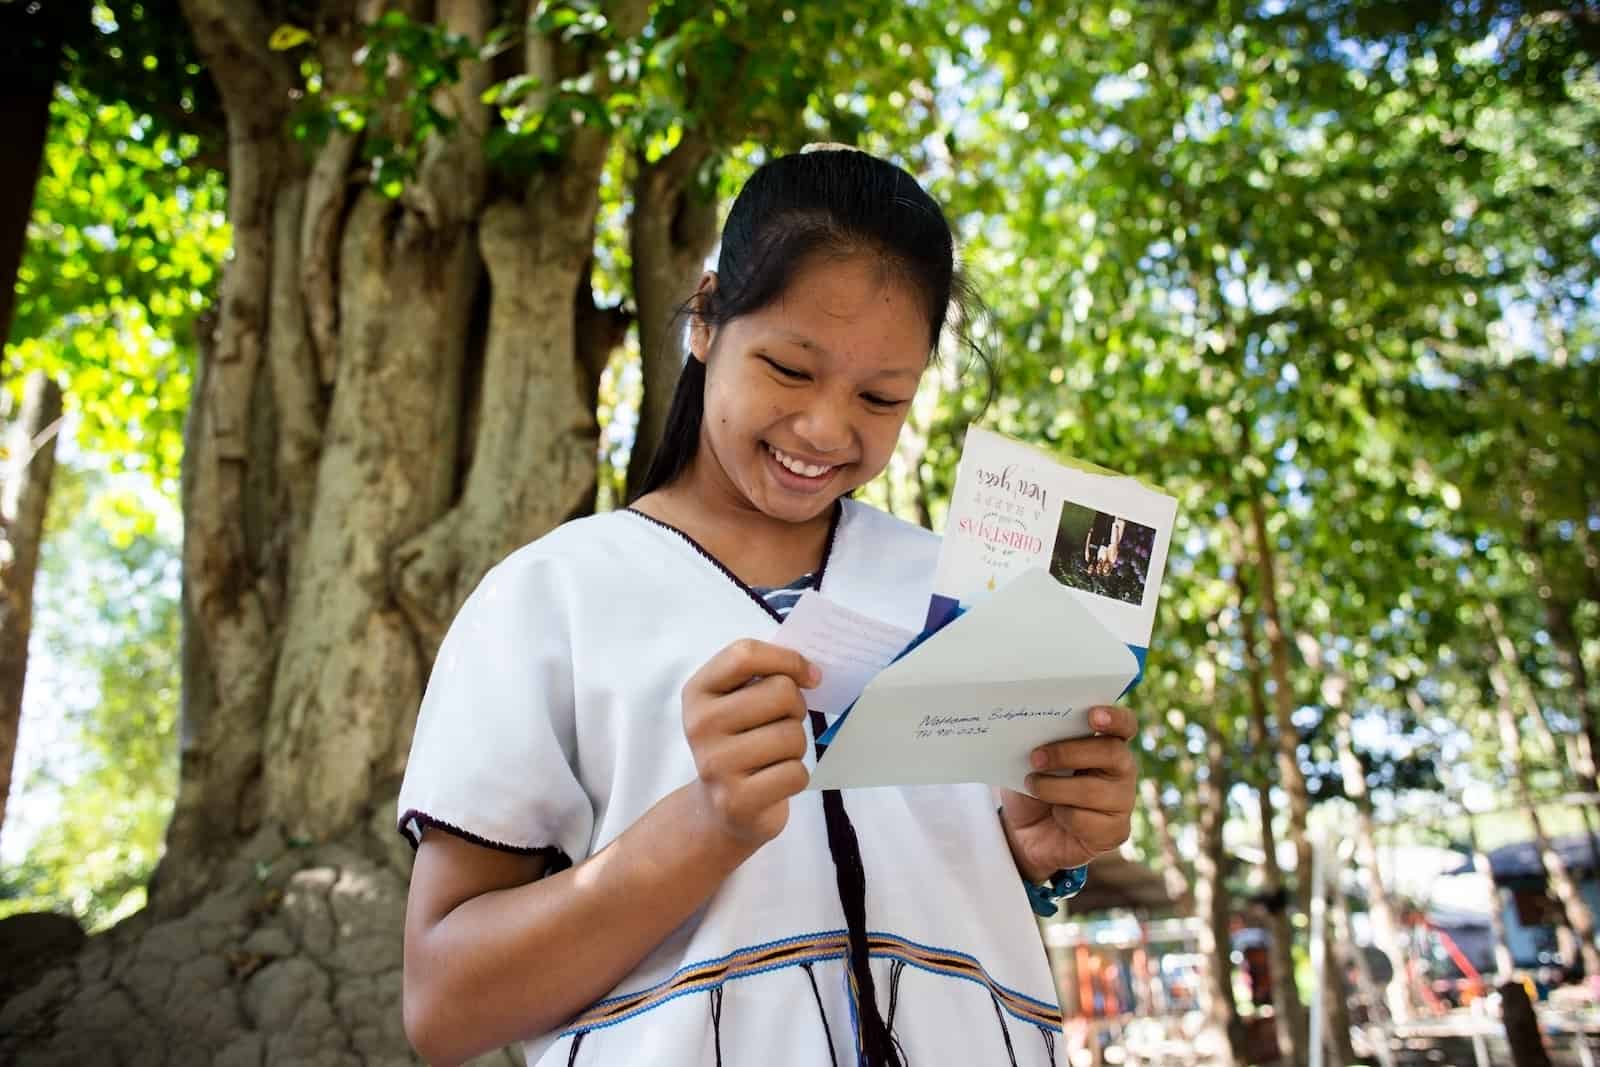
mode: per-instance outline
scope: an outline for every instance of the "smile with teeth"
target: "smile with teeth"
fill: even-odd
[[[837,467],[808,464],[788,455],[775,447],[768,445],[768,450],[773,456],[784,468],[792,473],[808,478],[819,478],[832,472]]]

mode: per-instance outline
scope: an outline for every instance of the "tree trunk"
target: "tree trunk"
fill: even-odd
[[[1513,957],[1510,949],[1504,913],[1505,904],[1499,887],[1494,878],[1490,859],[1478,846],[1475,819],[1469,815],[1467,821],[1469,842],[1474,868],[1488,888],[1489,898],[1487,902],[1495,964],[1494,983],[1496,987],[1502,986],[1512,980],[1514,969]]]
[[[1545,831],[1528,778],[1528,770],[1517,719],[1542,721],[1542,712],[1526,683],[1513,689],[1512,676],[1520,676],[1513,659],[1507,657],[1509,642],[1505,640],[1497,608],[1491,602],[1484,607],[1497,639],[1490,642],[1491,656],[1488,673],[1497,698],[1497,719],[1502,752],[1501,757],[1513,788],[1528,816],[1551,892],[1560,904],[1578,947],[1586,975],[1600,975],[1600,948],[1596,947],[1594,918],[1560,855],[1552,845]]]
[[[1592,795],[1600,794],[1600,767],[1597,763],[1597,753],[1600,749],[1600,727],[1589,691],[1589,679],[1575,622],[1573,601],[1557,588],[1542,560],[1539,524],[1531,519],[1525,523],[1523,543],[1528,559],[1533,563],[1535,585],[1544,609],[1546,626],[1559,661],[1571,680],[1571,691],[1577,711],[1578,729],[1566,738],[1566,764],[1573,774],[1579,789]],[[1600,872],[1600,838],[1596,835],[1592,807],[1583,803],[1579,808],[1584,825],[1593,870]],[[1561,762],[1560,746],[1541,707],[1536,724],[1555,761]],[[1498,628],[1494,635],[1503,659],[1514,654],[1497,612],[1490,619]]]
[[[54,0],[48,4],[0,3],[0,84],[0,142],[7,146],[7,163],[0,171],[0,347],[9,339],[15,306],[15,285],[26,241],[26,233],[48,133],[50,104],[61,64],[62,47],[68,33],[87,20],[89,5],[81,0]]]
[[[1574,523],[1574,537],[1584,568],[1584,585],[1587,599],[1592,602],[1600,602],[1600,546],[1591,538],[1586,524],[1582,522]],[[1593,515],[1592,506],[1586,502],[1585,512]]]
[[[1220,737],[1208,728],[1206,776],[1196,782],[1199,811],[1199,832],[1193,891],[1194,914],[1201,919],[1197,948],[1205,963],[1201,1000],[1207,1020],[1217,1036],[1218,1063],[1223,1067],[1247,1063],[1244,1032],[1233,993],[1230,922],[1232,907],[1225,884],[1226,860],[1224,837],[1230,783],[1227,766],[1227,751]]]
[[[1152,777],[1146,776],[1140,781],[1141,797],[1155,829],[1162,862],[1162,875],[1164,887],[1176,910],[1181,914],[1199,914],[1194,901],[1190,878],[1186,875],[1184,862],[1178,848],[1168,809],[1161,796],[1161,785]]]
[[[1353,965],[1357,978],[1358,989],[1366,1008],[1367,1023],[1363,1028],[1368,1043],[1372,1045],[1380,1063],[1386,1064],[1390,1062],[1385,1050],[1379,1048],[1380,1043],[1386,1047],[1389,1040],[1388,1021],[1383,1017],[1386,1009],[1383,991],[1379,989],[1366,956],[1355,943],[1348,902],[1341,891],[1333,896],[1332,919],[1337,945],[1348,966]]]
[[[56,439],[62,412],[62,395],[59,386],[41,372],[35,372],[27,380],[22,408],[9,434],[7,467],[4,484],[0,488],[0,833],[4,826],[18,736],[31,631],[33,591],[55,463]]]
[[[1384,996],[1391,1018],[1398,1022],[1408,1021],[1412,1013],[1404,951],[1395,907],[1383,881],[1372,811],[1372,801],[1367,787],[1365,769],[1353,746],[1351,713],[1341,700],[1335,704],[1336,722],[1335,737],[1344,791],[1355,807],[1354,830],[1357,866],[1366,896],[1374,944],[1388,959],[1393,970],[1391,981],[1384,987]]]
[[[1283,1063],[1301,1064],[1305,1063],[1308,1022],[1295,979],[1292,952],[1294,895],[1286,886],[1278,859],[1270,793],[1270,775],[1265,776],[1257,791],[1263,850],[1263,892],[1270,923],[1272,980],[1275,1026]],[[1248,584],[1242,567],[1236,576],[1240,592],[1240,623],[1250,706],[1249,736],[1252,747],[1261,759],[1271,750],[1267,706],[1260,662],[1256,653],[1254,615],[1248,604]],[[1299,873],[1301,885],[1309,892],[1310,860],[1308,848]],[[1296,735],[1291,721],[1288,747],[1292,755],[1288,761],[1297,777],[1300,773],[1297,757],[1292,756]],[[1285,769],[1284,743],[1280,736],[1276,763],[1281,774]],[[1262,567],[1262,586],[1271,587],[1270,567]],[[1263,524],[1256,532],[1265,548]],[[1296,845],[1309,842],[1302,836]],[[1301,776],[1302,800],[1305,780]]]
[[[1544,1044],[1534,1007],[1525,987],[1519,982],[1511,981],[1500,986],[1502,1019],[1514,1067],[1552,1067],[1552,1062]]]
[[[1263,784],[1257,789],[1262,847],[1264,852],[1262,896],[1269,923],[1270,943],[1269,953],[1275,1028],[1281,1063],[1298,1067],[1305,1064],[1308,1050],[1306,1020],[1296,981],[1293,951],[1293,928],[1290,895],[1285,885],[1277,857],[1277,843],[1273,825],[1274,812],[1270,800],[1269,786]]]
[[[716,206],[714,195],[697,178],[711,156],[711,144],[699,134],[688,133],[671,152],[654,163],[640,162],[634,185],[634,204],[645,213],[630,228],[643,384],[643,395],[628,468],[629,498],[638,491],[660,441],[685,352],[678,338],[678,310],[693,292],[716,239]]]
[[[1566,745],[1556,734],[1543,707],[1525,674],[1517,672],[1522,681],[1523,705],[1536,711],[1531,723],[1547,756],[1555,766],[1562,768],[1562,778],[1565,786],[1574,785],[1581,791],[1592,795],[1596,793],[1594,752],[1590,747],[1583,718],[1589,710],[1583,707],[1580,714],[1580,730],[1575,734],[1566,735]],[[1591,805],[1584,803],[1577,806],[1584,825],[1592,869],[1600,872],[1600,837],[1596,836]],[[1489,614],[1499,656],[1504,663],[1515,663],[1515,651],[1504,629],[1498,611]],[[1580,659],[1574,678],[1574,685],[1584,681]],[[1588,702],[1579,691],[1580,706]]]
[[[1313,875],[1313,908],[1310,934],[1313,939],[1312,960],[1317,958],[1316,948],[1321,947],[1321,971],[1312,980],[1322,983],[1321,1011],[1322,1041],[1327,1063],[1342,1067],[1348,1067],[1358,1061],[1352,1042],[1352,1021],[1350,1013],[1351,989],[1347,970],[1338,944],[1333,938],[1331,913],[1336,907],[1334,899],[1342,896],[1338,871],[1327,869],[1333,858],[1324,854],[1320,879]]]
[[[1576,630],[1572,600],[1552,594],[1544,597],[1546,627],[1552,638],[1560,663],[1571,679],[1573,695],[1579,719],[1579,729],[1576,735],[1578,759],[1574,761],[1574,769],[1584,790],[1593,793],[1600,792],[1600,768],[1597,764],[1597,755],[1600,751],[1600,723],[1590,691],[1590,682],[1582,653],[1582,643]]]
[[[596,480],[595,371],[621,334],[587,296],[601,173],[612,144],[596,126],[578,126],[559,155],[526,180],[489,179],[484,155],[486,66],[474,61],[433,99],[455,128],[423,146],[417,173],[397,200],[365,186],[354,139],[337,135],[309,154],[286,135],[295,60],[267,46],[276,22],[249,0],[184,0],[184,13],[219,88],[228,119],[229,208],[235,243],[202,347],[184,460],[184,718],[179,795],[149,907],[40,980],[23,1007],[0,1008],[0,1061],[55,1062],[330,1064],[413,1061],[399,1021],[401,926],[411,854],[394,829],[394,800],[424,682],[446,625],[488,567],[590,504]],[[316,23],[323,67],[335,87],[382,0],[325,3]],[[608,77],[604,56],[528,30],[522,63],[547,75]],[[486,0],[442,0],[428,7],[445,30],[482,41],[501,6]],[[621,43],[637,35],[647,15],[643,0],[607,4],[607,32]],[[653,226],[652,208],[635,205],[631,225]]]
[[[1334,744],[1340,768],[1342,787],[1355,808],[1353,824],[1357,866],[1366,898],[1374,946],[1388,959],[1393,973],[1383,992],[1386,1008],[1394,1022],[1405,1022],[1412,1016],[1413,1006],[1410,986],[1406,978],[1406,947],[1394,903],[1384,883],[1366,771],[1353,744],[1353,720],[1346,702],[1348,687],[1345,676],[1328,668],[1319,645],[1307,635],[1299,644],[1312,668],[1323,673],[1322,696],[1335,717]],[[1408,700],[1419,700],[1414,690],[1410,690]]]
[[[1275,550],[1268,534],[1265,505],[1260,495],[1251,498],[1251,520],[1259,570],[1260,609],[1269,651],[1269,664],[1274,687],[1272,708],[1277,732],[1277,761],[1280,787],[1286,792],[1289,803],[1288,830],[1296,855],[1297,906],[1303,914],[1309,910],[1311,849],[1307,828],[1309,800],[1305,777],[1299,762],[1299,732],[1293,721],[1295,702],[1290,676],[1290,640],[1282,620],[1277,591]]]
[[[1331,939],[1331,921],[1322,933],[1327,940],[1321,979],[1325,984],[1325,1017],[1326,1029],[1324,1045],[1328,1055],[1328,1062],[1343,1067],[1356,1063],[1357,1058],[1351,1038],[1352,1020],[1349,1008],[1351,993],[1343,948]],[[1331,897],[1340,894],[1335,877],[1334,884],[1329,887]]]

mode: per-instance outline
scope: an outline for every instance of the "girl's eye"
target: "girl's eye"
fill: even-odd
[[[906,402],[901,400],[890,398],[868,393],[869,394],[862,394],[863,398],[871,405],[876,407],[889,408],[897,407]]]
[[[809,378],[809,375],[802,371],[781,364],[767,356],[763,355],[759,357],[783,377],[794,380],[803,380]]]

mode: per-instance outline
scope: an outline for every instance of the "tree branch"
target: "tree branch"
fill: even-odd
[[[9,461],[0,508],[5,525],[0,558],[0,825],[4,820],[20,720],[32,619],[33,593],[47,504],[55,467],[55,428],[61,421],[62,395],[59,385],[42,372],[35,372],[27,379],[21,415],[13,427]]]
[[[464,62],[459,81],[436,92],[435,102],[441,113],[454,120],[456,126],[446,136],[430,136],[417,178],[407,189],[407,203],[418,209],[430,227],[437,228],[475,218],[481,208],[486,188],[487,165],[482,144],[488,129],[488,108],[480,98],[491,82],[490,64],[479,59]],[[440,25],[480,46],[486,39],[494,17],[490,0],[440,0],[437,17]]]
[[[578,363],[584,375],[584,395],[590,403],[597,403],[599,382],[612,352],[623,343],[634,316],[620,306],[600,306],[595,301],[592,286],[592,267],[586,267],[580,274],[575,300],[575,340]]]
[[[271,22],[255,0],[182,0],[183,10],[222,97],[228,120],[230,141],[241,135],[240,123],[254,137],[274,137],[287,110],[294,79],[287,57],[270,51]]]
[[[628,226],[634,290],[640,327],[640,347],[643,371],[643,399],[628,472],[629,486],[638,486],[647,470],[664,428],[681,365],[681,353],[672,341],[671,328],[677,310],[691,294],[716,236],[716,198],[689,188],[689,183],[712,154],[712,143],[699,130],[689,130],[672,152],[651,165],[639,160],[639,171],[633,184],[634,206]]]
[[[340,130],[331,134],[316,156],[308,178],[300,230],[299,284],[305,305],[308,330],[321,385],[330,387],[335,380],[337,361],[338,295],[336,274],[343,217],[348,200],[352,167],[360,141],[359,135]],[[318,52],[327,88],[335,94],[353,91],[359,79],[350,59],[357,45],[359,31],[353,18],[348,24],[340,24],[318,40]],[[367,0],[358,16],[362,22],[377,16],[376,5]]]

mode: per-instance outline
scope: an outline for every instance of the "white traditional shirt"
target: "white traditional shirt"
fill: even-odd
[[[553,856],[552,870],[594,854],[697,773],[682,727],[680,693],[687,679],[717,652],[739,638],[769,639],[780,625],[775,611],[690,537],[636,511],[616,511],[570,522],[516,552],[489,573],[463,606],[443,642],[423,701],[399,802],[401,832],[415,845],[429,826],[490,847]],[[843,915],[818,792],[795,796],[786,829],[733,872],[702,909],[654,948],[611,993],[560,1028],[523,1044],[529,1065],[850,1067],[859,1057]],[[911,1067],[1055,1065],[1061,1015],[1044,948],[987,786],[844,790],[866,874],[866,924],[880,1009]],[[939,543],[935,535],[855,501],[843,500],[816,580],[829,599],[914,631],[923,625]],[[618,899],[618,909],[652,906],[647,896]]]

